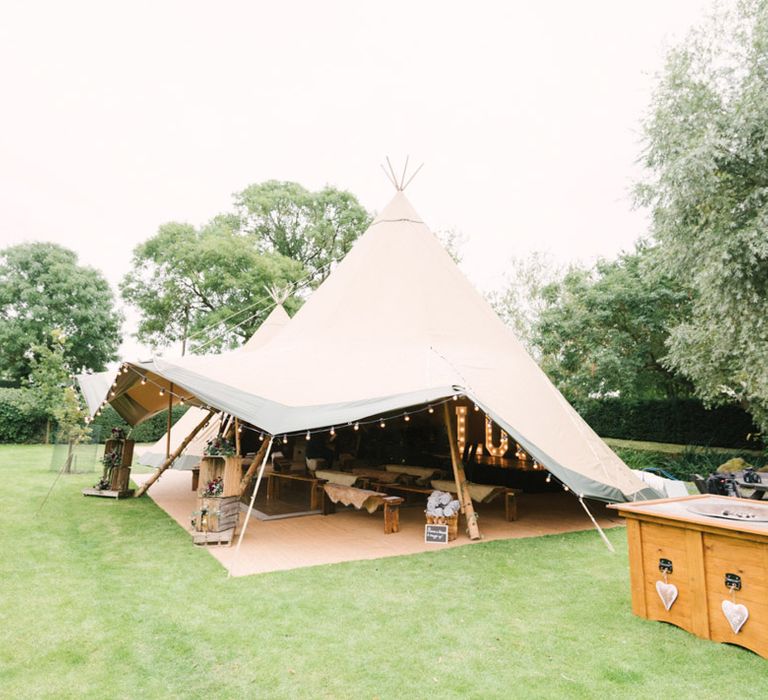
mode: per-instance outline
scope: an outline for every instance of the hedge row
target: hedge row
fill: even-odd
[[[40,442],[44,440],[46,425],[46,416],[39,408],[33,392],[29,389],[23,388],[0,388],[0,443],[25,443]]]
[[[112,427],[122,427],[128,434],[130,431],[130,437],[140,443],[155,442],[165,434],[167,426],[167,410],[133,428],[122,420],[118,414],[109,406],[102,411],[101,415],[96,417],[92,424],[92,436],[95,441],[103,443],[110,437]],[[177,406],[172,409],[172,422],[175,423],[184,413],[188,408],[184,406]]]
[[[754,437],[758,431],[749,414],[734,406],[726,406],[708,410],[698,401],[693,399],[626,401],[619,399],[603,399],[590,401],[577,405],[579,412],[595,431],[603,437],[678,444],[725,447],[741,449],[763,449],[763,443]]]
[[[45,414],[38,406],[33,392],[26,388],[0,388],[0,443],[13,443],[18,444],[43,442],[45,438],[47,420]],[[111,407],[107,407],[92,423],[92,436],[95,441],[103,443],[109,436],[113,427],[121,426],[128,433],[132,428],[125,423]],[[155,442],[165,433],[167,424],[167,410],[134,428],[130,436],[138,442]],[[174,423],[188,408],[187,407],[173,407],[172,418]],[[55,441],[56,428],[54,424],[51,428],[51,440]]]

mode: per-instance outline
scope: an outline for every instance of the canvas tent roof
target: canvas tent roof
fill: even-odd
[[[565,400],[483,298],[466,279],[402,193],[398,192],[336,269],[314,293],[275,340],[253,352],[131,364],[133,372],[119,376],[115,408],[131,422],[137,422],[160,410],[157,388],[138,385],[141,373],[158,383],[173,382],[187,397],[234,415],[274,435],[346,423],[461,393],[473,400],[532,456],[578,494],[612,502],[657,497],[602,441]]]
[[[291,320],[281,303],[278,303],[247,342],[235,352],[252,352],[270,342],[286,325]],[[197,465],[208,441],[218,433],[221,419],[220,415],[211,419],[209,425],[197,433],[173,464],[174,469],[190,469]],[[170,452],[174,452],[182,442],[203,419],[207,412],[195,406],[191,406],[171,428]],[[168,446],[168,433],[166,433],[155,443],[138,455],[138,461],[146,466],[159,467],[165,459]]]
[[[85,400],[90,416],[93,417],[106,397],[109,390],[114,380],[115,372],[107,371],[89,374],[88,373],[77,375],[76,378],[82,394]]]

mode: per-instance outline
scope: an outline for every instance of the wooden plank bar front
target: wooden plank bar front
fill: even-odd
[[[762,506],[756,501],[705,495],[641,502],[609,505],[627,520],[627,534],[630,565],[630,582],[633,614],[642,617],[674,624],[700,637],[742,646],[768,658],[768,522],[735,520],[691,512],[688,507],[712,504],[729,508],[743,506],[765,508],[768,518],[768,505]],[[664,575],[660,570],[660,559],[671,562],[672,570],[665,579],[677,587],[677,598],[667,611],[656,587],[658,581],[664,582]],[[721,606],[727,600],[747,607],[749,616],[738,633],[734,632]],[[740,577],[741,589],[733,592],[725,585],[726,573]]]

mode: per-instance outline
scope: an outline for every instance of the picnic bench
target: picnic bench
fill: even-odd
[[[399,508],[404,498],[389,495],[385,493],[371,490],[331,483],[323,483],[323,515],[329,515],[335,512],[337,503],[354,506],[358,510],[364,508],[371,514],[383,506],[384,516],[384,534],[398,533],[400,529],[399,518]]]
[[[279,498],[280,494],[280,486],[282,481],[293,481],[304,482],[310,484],[310,510],[319,510],[322,490],[322,485],[326,480],[314,476],[310,476],[291,472],[273,472],[266,473],[267,479],[267,500],[271,500]]]

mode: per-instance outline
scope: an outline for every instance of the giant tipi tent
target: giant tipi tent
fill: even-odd
[[[116,393],[110,402],[128,421],[136,423],[166,407],[156,387],[174,385],[183,398],[233,415],[274,436],[347,424],[460,394],[470,398],[533,457],[578,495],[608,501],[638,500],[658,495],[639,480],[591,429],[561,395],[479,293],[470,284],[400,190],[338,266],[308,300],[285,329],[271,342],[253,352],[127,364],[129,372],[119,375]]]

